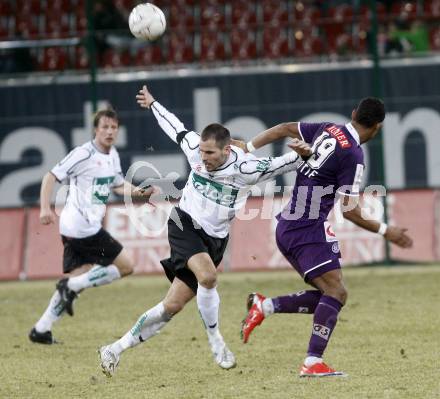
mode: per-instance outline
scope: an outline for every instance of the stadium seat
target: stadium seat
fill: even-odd
[[[10,16],[13,14],[13,10],[9,1],[5,0],[0,0],[0,17],[6,16]]]
[[[430,32],[430,49],[433,51],[440,51],[440,27],[436,27],[438,28],[433,28]]]
[[[440,0],[425,0],[424,3],[424,14],[425,18],[431,19],[432,18],[439,18],[440,16]]]
[[[250,30],[246,29],[233,28],[230,34],[230,43],[231,53],[232,59],[237,60],[244,60],[255,59],[257,55],[256,41],[255,36],[255,31]]]
[[[218,0],[205,0],[201,2],[200,9],[200,21],[202,28],[215,29],[224,29],[225,25],[225,6]]]
[[[169,12],[169,22],[170,28],[174,29],[179,28],[187,28],[187,30],[193,30],[195,25],[195,20],[192,9],[185,6],[180,6],[177,2],[175,3],[173,2],[170,7]]]
[[[39,0],[18,0],[16,3],[16,9],[17,13],[22,14],[32,14],[35,16],[39,14],[42,10],[41,9],[41,1]]]
[[[45,71],[60,71],[65,70],[68,64],[66,51],[62,48],[56,47],[51,47],[44,49],[42,59],[39,65],[40,70]]]
[[[163,62],[162,50],[160,45],[149,45],[149,46],[139,49],[136,55],[135,61],[135,65],[140,66],[147,66],[153,64],[159,64]]]
[[[70,32],[69,19],[69,15],[61,13],[62,14],[56,14],[55,16],[51,15],[46,15],[45,26],[45,30],[47,37],[52,38],[59,38],[68,37]]]
[[[242,0],[238,0],[236,1],[231,1],[231,22],[233,26],[242,29],[244,29],[250,26],[255,29],[257,21],[256,9],[254,2],[250,1]]]
[[[185,34],[185,32],[171,32],[170,37],[169,44],[168,59],[167,59],[169,63],[174,63],[178,64],[183,63],[189,63],[194,61],[194,57],[193,42],[192,35]]]
[[[287,4],[285,1],[275,0],[263,0],[261,6],[263,18],[263,23],[269,23],[273,21],[282,24],[287,24],[288,20],[288,15]]]
[[[295,40],[294,43],[293,55],[297,57],[314,57],[322,55],[324,50],[324,46],[322,38],[318,36],[314,36],[310,31],[298,29],[294,33]]]
[[[89,68],[90,62],[89,64],[89,59],[87,51],[85,47],[81,46],[80,46],[75,49],[75,56],[73,64],[76,67],[74,68],[80,70]]]
[[[120,51],[112,49],[109,49],[104,52],[102,59],[101,65],[104,69],[108,69],[126,67],[131,64],[131,59],[130,54],[126,51]]]
[[[412,1],[405,1],[401,2],[393,2],[391,9],[391,16],[393,19],[398,18],[410,20],[414,20],[417,16],[417,6],[416,2]]]
[[[282,28],[276,23],[264,28],[263,33],[263,57],[268,58],[279,58],[283,57],[288,56],[289,52],[289,47],[288,42],[287,33],[286,29]]]
[[[321,11],[316,7],[308,5],[301,1],[295,3],[294,13],[294,17],[295,23],[298,22],[307,24],[314,25],[320,20],[321,16]]]
[[[201,41],[200,59],[202,62],[207,61],[209,62],[214,61],[220,61],[224,60],[226,56],[224,43],[220,33],[216,31],[206,31],[202,32],[200,41]]]

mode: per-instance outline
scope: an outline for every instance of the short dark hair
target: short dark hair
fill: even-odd
[[[385,119],[385,107],[383,101],[377,98],[371,97],[366,98],[362,99],[356,109],[355,121],[366,128],[372,128],[375,124],[380,123]]]
[[[93,121],[94,128],[97,128],[99,124],[101,118],[106,117],[113,119],[117,121],[119,126],[119,121],[118,116],[116,112],[113,108],[109,108],[107,109],[98,111],[95,115],[94,118],[94,123]]]
[[[201,134],[201,140],[206,141],[212,139],[216,142],[216,144],[219,148],[223,148],[230,143],[231,137],[230,133],[228,129],[222,125],[217,123],[214,123],[209,125],[204,128]]]

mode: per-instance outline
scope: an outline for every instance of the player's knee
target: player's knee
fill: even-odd
[[[204,287],[207,288],[214,288],[217,284],[217,276],[215,272],[213,272],[209,271],[209,272],[202,273],[202,274],[198,276],[198,283]]]
[[[185,304],[183,301],[173,300],[165,300],[163,303],[165,312],[171,317],[178,313],[184,308]]]
[[[121,277],[124,277],[129,275],[133,273],[134,271],[134,265],[130,263],[129,263],[122,265],[118,266],[119,271],[121,275]]]

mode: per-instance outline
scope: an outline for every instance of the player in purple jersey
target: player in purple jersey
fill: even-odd
[[[339,259],[340,255],[338,242],[327,221],[327,217],[337,198],[342,200],[344,218],[369,231],[381,234],[387,240],[403,248],[412,247],[412,239],[405,233],[406,229],[386,225],[377,221],[365,219],[358,204],[359,190],[364,168],[364,157],[361,145],[377,135],[385,116],[384,104],[378,98],[364,98],[352,113],[352,121],[344,126],[333,123],[283,123],[262,132],[246,145],[247,151],[252,151],[276,140],[288,137],[299,138],[312,145],[312,155],[298,167],[296,183],[290,204],[277,217],[276,241],[279,249],[295,269],[313,289],[274,298],[267,298],[257,293],[250,294],[248,298],[248,314],[242,325],[242,336],[245,344],[256,325],[260,325],[265,318],[274,313],[304,313],[313,314],[313,327],[306,358],[300,372],[300,376],[341,376],[346,374],[334,370],[325,364],[322,358],[330,337],[336,325],[339,312],[346,302],[347,294],[343,281]]]

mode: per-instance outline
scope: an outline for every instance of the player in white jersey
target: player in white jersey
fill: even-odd
[[[119,126],[117,114],[112,110],[104,110],[97,113],[94,120],[95,136],[93,140],[75,148],[49,172],[43,178],[40,200],[40,221],[44,226],[55,222],[55,215],[51,209],[50,200],[56,180],[69,182],[69,193],[59,221],[59,229],[64,247],[63,264],[63,271],[67,276],[58,282],[47,309],[29,333],[30,340],[37,343],[50,344],[55,342],[52,333],[52,325],[66,313],[73,315],[73,301],[82,289],[104,285],[132,273],[134,265],[132,260],[121,244],[102,228],[102,222],[111,190],[121,195],[129,192],[132,196],[149,198],[154,191],[152,187],[144,190],[136,187],[125,181],[122,173],[118,152],[113,145],[117,138]]]
[[[217,364],[224,369],[233,368],[236,363],[233,353],[228,349],[219,330],[218,318],[220,301],[216,286],[217,282],[216,268],[221,262],[227,243],[230,224],[238,210],[243,207],[250,192],[251,186],[295,169],[300,156],[294,151],[275,158],[257,158],[232,145],[229,131],[220,124],[209,124],[201,134],[187,130],[181,121],[156,101],[144,85],[136,98],[141,107],[151,109],[160,126],[169,137],[181,147],[190,163],[191,171],[179,204],[174,210],[168,221],[168,236],[171,249],[171,257],[161,262],[167,276],[172,283],[164,299],[158,304],[141,315],[135,325],[119,340],[100,349],[100,358],[103,371],[108,377],[113,374],[119,362],[120,354],[127,349],[135,346],[158,333],[174,315],[178,313],[196,295],[198,309],[204,323],[212,353]],[[305,155],[309,155],[310,149],[305,143],[298,141],[291,147]]]

